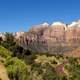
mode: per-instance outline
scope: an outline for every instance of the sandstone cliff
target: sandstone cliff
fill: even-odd
[[[43,52],[52,52],[52,53],[57,51],[60,52],[64,52],[66,49],[67,51],[69,47],[70,50],[70,47],[78,47],[80,44],[80,20],[76,21],[71,23],[72,24],[67,25],[63,23],[59,22],[54,22],[54,23],[50,25],[47,23],[42,24],[34,26],[27,32],[22,33],[22,35],[21,35],[17,38],[22,46],[25,48],[30,49],[34,51]],[[61,51],[62,49],[63,51]]]

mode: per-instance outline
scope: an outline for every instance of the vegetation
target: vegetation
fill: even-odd
[[[80,80],[80,58],[74,57],[67,57],[61,54],[57,55],[51,55],[53,54],[49,55],[48,53],[44,54],[33,53],[29,50],[25,50],[24,48],[14,41],[14,36],[13,38],[12,34],[6,33],[6,40],[4,41],[1,40],[0,43],[0,64],[1,62],[0,66],[2,63],[6,69],[8,77],[11,80]]]

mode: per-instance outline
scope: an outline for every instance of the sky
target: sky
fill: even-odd
[[[63,22],[67,24],[69,24],[73,21],[80,19],[80,0],[0,0],[0,32],[13,32],[22,31],[20,30],[24,31],[28,31],[31,26],[41,24],[45,22],[48,22],[50,24],[54,22],[59,21]]]

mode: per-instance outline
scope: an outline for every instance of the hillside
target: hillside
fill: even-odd
[[[24,55],[24,57],[19,59],[18,56],[14,57],[12,55],[13,53],[7,49],[1,46],[0,47],[0,79],[3,80],[79,80],[80,78],[80,58],[75,57],[75,58],[71,56],[67,57],[69,56],[66,57],[62,55],[50,55],[46,53],[47,54],[38,54],[38,53],[36,54]],[[76,49],[75,51],[79,50],[80,49]],[[21,55],[20,53],[19,55]]]
[[[10,52],[6,49],[4,47],[0,46],[0,79],[3,80],[10,80],[8,76],[7,70],[4,64],[4,62],[5,62],[7,58],[11,56],[11,52]]]
[[[26,67],[27,65],[24,63],[24,61],[22,61],[16,57],[12,57],[11,55],[12,55],[12,52],[9,51],[8,49],[4,48],[4,47],[0,46],[0,78],[1,80],[14,80],[14,79],[17,80],[17,78],[18,76],[21,76],[19,80],[25,80],[26,77],[27,77],[27,74],[26,73],[27,73],[27,67]],[[18,73],[17,73],[18,70]],[[19,73],[19,74],[18,73]],[[18,74],[18,75],[17,74]]]

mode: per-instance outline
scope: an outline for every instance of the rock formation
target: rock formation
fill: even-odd
[[[33,26],[29,31],[24,33],[23,35],[19,36],[18,37],[19,40],[21,45],[25,48],[30,49],[34,51],[43,52],[55,52],[57,48],[57,52],[58,50],[61,51],[58,49],[64,48],[66,50],[67,47],[76,47],[80,45],[80,20],[77,21],[70,23],[72,24],[67,25],[63,23],[59,22],[54,22],[53,24],[49,25],[48,23],[44,23],[39,25]]]

